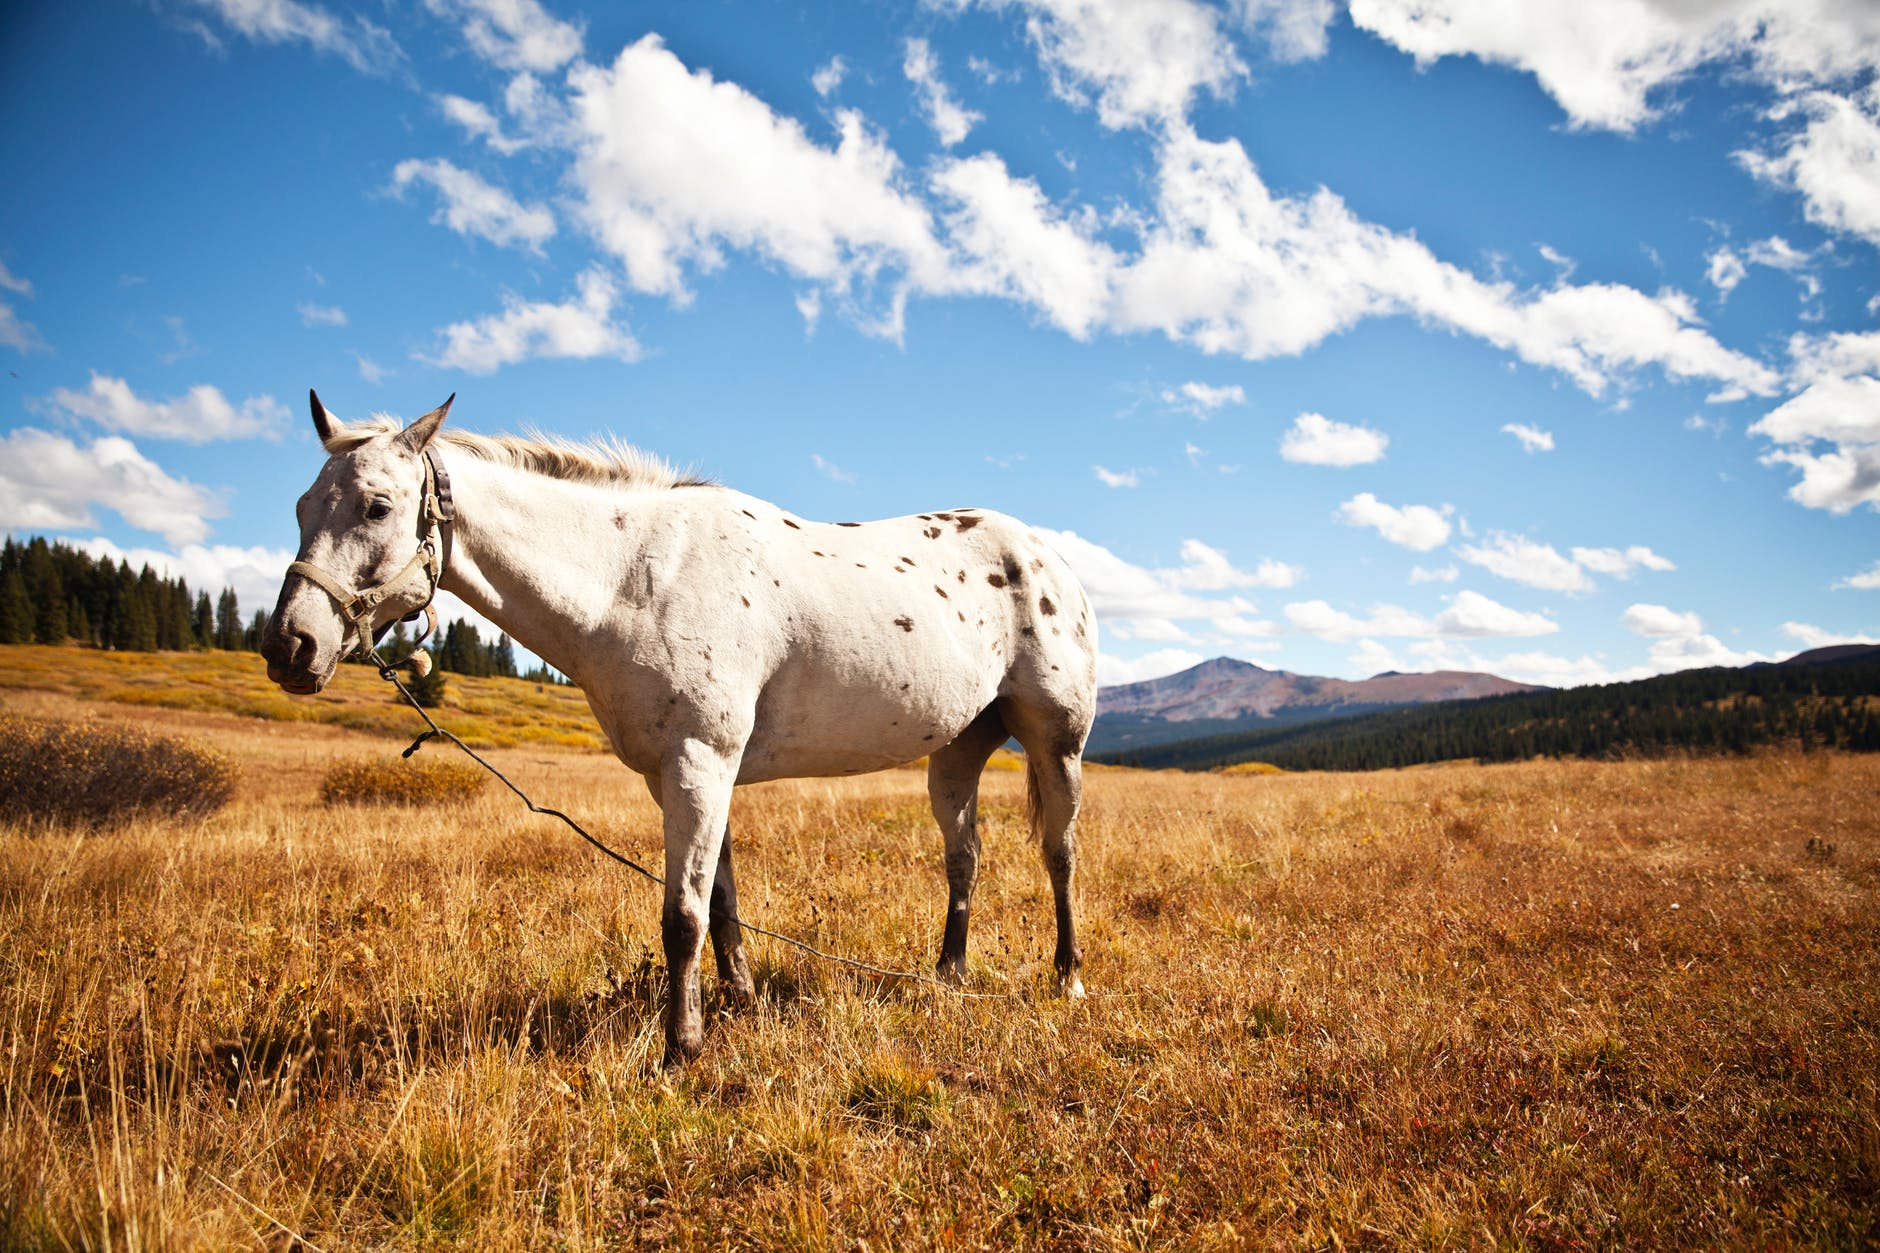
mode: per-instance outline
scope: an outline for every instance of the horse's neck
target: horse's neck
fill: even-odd
[[[632,541],[633,520],[626,501],[611,509],[595,489],[459,455],[449,459],[456,513],[448,565],[440,584],[557,669],[576,678],[593,630],[606,618],[635,545]]]

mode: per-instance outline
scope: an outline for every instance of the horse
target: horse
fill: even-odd
[[[639,774],[662,812],[665,876],[660,935],[669,973],[664,1065],[681,1066],[704,1047],[699,968],[705,934],[712,938],[721,995],[738,1007],[757,995],[741,940],[728,819],[734,785],[770,779],[858,775],[926,758],[931,810],[944,838],[947,903],[936,973],[948,985],[964,983],[968,922],[980,855],[976,798],[984,764],[1011,737],[1025,752],[1029,817],[1054,892],[1056,992],[1083,996],[1073,905],[1083,752],[1096,707],[1096,619],[1073,571],[1034,530],[994,510],[961,508],[862,522],[819,523],[694,475],[617,441],[479,435],[442,427],[454,398],[406,426],[384,415],[344,424],[310,391],[313,424],[328,458],[296,507],[300,538],[261,647],[270,680],[292,695],[319,692],[347,654],[448,590],[580,686],[617,759]]]

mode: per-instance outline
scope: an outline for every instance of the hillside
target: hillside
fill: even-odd
[[[203,711],[216,711],[286,722],[313,722],[405,738],[424,728],[415,714],[368,666],[344,665],[320,694],[303,697],[289,696],[267,679],[264,661],[255,653],[210,651],[129,652],[70,646],[0,645],[0,702],[9,691],[45,691],[92,701]],[[600,751],[606,744],[579,689],[515,679],[448,674],[445,700],[436,715],[469,743],[478,747],[544,744]]]
[[[1405,706],[1545,690],[1488,674],[1460,671],[1405,674],[1393,671],[1354,681],[1271,670],[1242,660],[1220,657],[1165,677],[1101,689],[1089,750],[1094,753],[1113,753],[1234,732],[1248,732],[1333,718],[1349,718]]]
[[[1773,744],[1880,751],[1880,647],[1859,653],[1825,649],[1829,656],[1807,661],[1807,654],[1778,665],[1696,670],[1631,682],[1440,703],[1305,725],[1214,735],[1098,755],[1097,759],[1151,768],[1209,769],[1255,760],[1291,770],[1359,770],[1409,766],[1462,758],[1490,761],[1520,760],[1538,756],[1607,758],[1678,751],[1738,753]]]

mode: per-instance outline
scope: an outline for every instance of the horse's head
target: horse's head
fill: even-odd
[[[261,648],[270,678],[291,694],[306,695],[321,690],[342,658],[383,624],[423,608],[433,596],[441,565],[430,465],[424,453],[447,415],[451,400],[401,429],[390,423],[361,424],[349,430],[310,392],[313,423],[329,456],[315,481],[296,503],[300,540],[297,561],[290,566]]]

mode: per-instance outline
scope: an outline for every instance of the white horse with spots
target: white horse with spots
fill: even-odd
[[[1082,995],[1072,907],[1082,751],[1095,711],[1096,624],[1072,571],[1033,530],[1002,514],[970,508],[838,525],[806,521],[746,494],[681,476],[630,448],[440,432],[450,402],[403,428],[389,418],[342,425],[312,396],[313,422],[330,457],[297,506],[301,540],[262,646],[270,677],[291,693],[317,692],[359,642],[446,588],[580,685],[620,761],[640,773],[663,812],[666,877],[662,932],[670,979],[666,1061],[681,1063],[703,1044],[698,965],[708,928],[724,994],[740,1003],[755,994],[739,933],[727,819],[734,785],[778,778],[866,773],[928,756],[931,807],[945,837],[948,906],[937,971],[951,982],[963,979],[968,918],[979,853],[976,800],[982,766],[1009,735],[1026,750],[1031,814],[1055,894],[1058,990]]]

